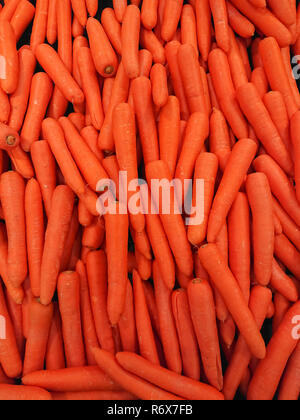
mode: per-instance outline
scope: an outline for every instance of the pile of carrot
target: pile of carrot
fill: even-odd
[[[299,400],[300,390],[300,95],[298,86],[300,55],[300,4],[295,0],[113,0],[107,9],[97,0],[3,0],[0,4],[0,400],[233,400],[237,398],[252,400]],[[171,211],[165,213],[160,202],[149,201],[153,180],[166,181],[193,181],[192,204],[199,203],[198,185],[202,185],[203,217],[195,222],[196,215],[178,211],[180,202],[186,205],[189,195],[171,186]],[[115,210],[101,214],[101,196],[110,199]],[[146,180],[124,198],[123,191],[140,177]],[[120,173],[127,173],[127,185],[121,185]],[[145,211],[132,211],[132,201]]]

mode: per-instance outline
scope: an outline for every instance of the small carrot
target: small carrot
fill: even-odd
[[[167,103],[168,97],[167,75],[165,67],[161,64],[157,63],[151,68],[150,78],[152,86],[152,93],[154,105],[155,105],[159,108],[163,107]]]
[[[0,396],[1,400],[12,401],[48,401],[52,400],[51,394],[45,390],[41,388],[36,387],[11,385],[0,385]]]
[[[41,291],[40,298],[42,304],[47,305],[51,302],[53,296],[56,288],[57,280],[58,275],[65,242],[68,232],[73,210],[74,202],[74,195],[68,186],[58,186],[53,193],[51,209],[45,236],[45,242],[41,266],[41,279],[40,277]]]
[[[226,3],[224,0],[209,0],[209,2],[214,22],[215,34],[218,47],[222,49],[227,53],[230,49],[230,38],[229,31],[228,16],[227,12]]]
[[[197,31],[198,47],[201,54],[203,61],[207,61],[209,53],[211,49],[212,38],[211,11],[210,7],[209,0],[195,0],[195,8],[197,27]]]
[[[29,1],[25,0],[24,1],[20,1],[12,17],[10,22],[12,27],[13,27],[16,37],[17,43],[33,19],[35,14],[35,8]]]
[[[11,1],[5,1],[3,8],[0,13],[0,18],[4,20],[10,21],[17,7],[20,0],[13,0]]]
[[[143,48],[148,50],[152,54],[153,60],[156,64],[157,63],[164,65],[166,60],[165,51],[162,44],[153,31],[142,28],[141,31],[140,38],[140,42]]]
[[[30,40],[30,47],[35,54],[37,46],[44,43],[45,41],[47,29],[48,13],[49,0],[37,0],[36,5],[35,16],[32,29]]]
[[[133,293],[132,285],[128,279],[127,284],[127,289],[126,294],[125,307],[118,324],[122,345],[123,351],[127,351],[138,352],[138,340],[136,328],[134,308]]]
[[[300,260],[300,253],[294,246],[286,237],[284,234],[275,236],[275,244],[274,253],[277,258],[298,278],[300,278],[299,262]]]
[[[50,328],[48,339],[46,355],[46,370],[56,370],[65,368],[65,359],[63,341],[61,321],[58,304],[57,302],[53,302],[54,309],[53,316]]]
[[[101,23],[103,27],[106,34],[115,50],[118,54],[121,54],[122,52],[121,29],[121,25],[118,21],[116,17],[115,11],[111,8],[107,7],[102,11],[101,18]]]
[[[178,23],[179,23],[182,10],[183,6],[183,0],[178,0],[176,3],[172,0],[166,0],[164,9],[164,13],[161,31],[161,35],[164,40],[168,42],[171,41],[177,29]]]
[[[122,45],[122,59],[127,76],[131,79],[138,77],[139,73],[139,69],[138,50],[140,34],[140,10],[134,5],[129,5],[126,9],[123,21],[121,33]]]
[[[198,45],[197,32],[197,28],[196,15],[193,6],[189,5],[190,4],[185,4],[183,7],[181,17],[181,38],[182,44],[189,44],[193,46],[197,55],[198,57],[199,55]]]
[[[142,2],[141,15],[141,21],[144,27],[149,30],[150,30],[156,27],[158,16],[157,17],[158,12],[158,5],[159,1],[157,0],[146,0]]]
[[[46,38],[47,36],[47,41],[52,45],[56,42],[57,38],[57,19],[56,12],[57,4],[57,0],[49,0],[48,14],[47,27]]]
[[[0,52],[3,58],[2,59],[5,64],[3,75],[2,73],[0,81],[0,86],[6,94],[13,94],[16,90],[18,86],[19,74],[19,62],[17,50],[16,45],[16,36],[13,28],[9,21],[1,20],[0,31]]]
[[[255,32],[255,26],[244,16],[229,2],[227,2],[228,20],[231,28],[239,35],[244,38],[248,38],[253,37],[253,36]]]
[[[71,1],[73,12],[76,17],[82,26],[85,27],[87,22],[87,15],[86,4],[85,0],[71,0]]]

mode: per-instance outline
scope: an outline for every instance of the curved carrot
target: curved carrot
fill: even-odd
[[[235,278],[226,264],[220,252],[215,244],[209,244],[199,248],[199,254],[200,260],[209,275],[211,280],[218,290],[222,297],[237,326],[244,337],[251,351],[257,358],[265,358],[265,345],[242,293]]]
[[[152,86],[152,93],[154,105],[155,105],[159,108],[163,107],[166,103],[168,99],[167,73],[165,67],[161,64],[157,63],[151,68],[150,78]]]
[[[48,12],[49,0],[37,0],[36,5],[35,16],[32,29],[30,40],[30,47],[35,54],[37,46],[44,43],[45,41],[47,29]]]
[[[166,0],[165,4],[161,32],[162,39],[168,42],[171,41],[177,29],[179,23],[183,5],[183,0],[173,1],[175,0]]]
[[[228,20],[231,27],[234,31],[242,37],[245,38],[253,37],[253,36],[255,32],[255,26],[244,16],[229,2],[227,2]]]
[[[278,329],[273,336],[267,348],[267,354],[265,359],[259,363],[254,373],[254,375],[250,383],[247,396],[248,400],[271,400],[275,393],[288,359],[295,349],[299,340],[293,335],[293,329],[295,326],[293,322],[294,317],[299,315],[300,306],[300,302],[296,302],[288,311],[284,317]]]
[[[28,386],[12,385],[0,385],[0,396],[1,400],[8,401],[48,401],[52,400],[51,394],[45,390],[41,388]]]
[[[11,19],[10,23],[14,30],[16,36],[16,40],[19,41],[19,40],[33,19],[35,14],[35,8],[29,1],[25,0],[24,1],[20,1]]]
[[[82,26],[85,27],[87,22],[87,15],[86,4],[85,0],[71,0],[71,1],[73,12],[76,17]]]
[[[127,76],[131,79],[138,77],[139,73],[139,62],[138,55],[140,32],[140,11],[137,6],[133,5],[129,5],[126,9],[123,21],[121,33],[122,45],[122,59]]]
[[[244,84],[248,82],[248,77],[247,72],[239,46],[236,39],[235,35],[229,27],[229,34],[230,50],[227,55],[232,77],[233,82],[236,89]]]
[[[41,303],[46,305],[50,303],[55,292],[59,270],[64,248],[65,240],[67,236],[72,215],[74,203],[74,196],[70,188],[66,186],[58,186],[53,193],[51,209],[45,236],[45,242],[41,267],[41,277],[40,281],[41,285],[41,293],[40,295]]]
[[[107,309],[107,260],[104,252],[102,250],[98,251],[94,251],[89,253],[86,260],[86,264],[90,296],[92,310],[94,318],[96,331],[99,342],[102,348],[114,354],[115,352],[115,347],[112,332],[112,328],[109,321]]]
[[[128,279],[127,284],[126,298],[124,310],[119,321],[118,325],[120,333],[121,340],[124,351],[128,351],[137,352],[138,346],[138,340],[136,328],[135,316],[134,309],[133,292],[132,285]]]
[[[62,333],[61,319],[59,311],[58,303],[54,301],[54,311],[49,333],[46,356],[46,369],[50,370],[65,369],[65,358]]]
[[[49,0],[48,15],[47,26],[47,30],[46,35],[48,43],[52,45],[56,42],[57,38],[57,21],[56,12],[57,4],[57,0]]]
[[[299,296],[297,288],[294,283],[291,279],[281,268],[276,259],[273,258],[271,279],[270,283],[273,288],[283,296],[292,302],[296,302],[298,300]]]
[[[227,53],[230,48],[230,40],[229,29],[227,9],[225,0],[209,0],[209,2],[213,18],[215,31],[215,35],[218,47],[225,51]]]
[[[166,60],[165,51],[162,44],[153,31],[142,28],[141,27],[140,42],[143,48],[148,50],[152,54],[154,63],[158,63],[164,65]]]
[[[1,76],[0,85],[4,92],[8,94],[13,94],[16,90],[18,86],[19,74],[19,62],[17,50],[16,45],[16,36],[13,28],[11,24],[7,20],[2,20],[0,27],[0,49],[3,62],[4,60],[5,65],[3,74]]]
[[[106,7],[102,12],[101,17],[101,23],[103,27],[106,34],[117,53],[121,55],[122,53],[121,29],[121,26],[116,17],[115,11],[111,8]]]

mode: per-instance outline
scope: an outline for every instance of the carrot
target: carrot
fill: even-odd
[[[182,80],[177,58],[177,55],[181,44],[176,41],[172,41],[166,45],[165,49],[166,57],[168,65],[175,94],[178,99],[180,103],[181,118],[186,121],[189,116],[189,109],[185,93],[183,82]]]
[[[98,9],[98,1],[96,0],[86,0],[86,4],[87,10],[90,16],[94,17],[97,13]]]
[[[35,14],[35,8],[29,1],[25,0],[22,0],[18,5],[11,19],[10,23],[14,30],[16,36],[16,40],[19,41],[19,40],[33,19]]]
[[[293,353],[288,362],[280,387],[278,399],[281,401],[297,401],[299,396],[300,391],[299,372],[300,348],[299,342],[296,348]]]
[[[81,104],[84,100],[84,94],[75,81],[63,62],[53,48],[45,44],[40,44],[36,49],[36,55],[37,59],[41,65],[65,97],[67,99],[71,102],[75,104]]]
[[[253,317],[247,305],[244,297],[238,285],[236,280],[225,262],[220,252],[215,244],[209,244],[199,248],[199,254],[200,260],[209,275],[211,280],[221,295],[226,305],[242,335],[243,335],[251,351],[256,357],[261,358],[265,357],[265,345],[256,325]],[[221,278],[223,282],[219,282]]]
[[[182,363],[178,338],[174,319],[172,311],[171,300],[171,295],[172,291],[168,289],[163,280],[160,273],[158,264],[154,260],[153,267],[153,275],[155,296],[160,327],[160,335],[163,347],[165,359],[166,359],[166,366],[171,370],[180,374],[182,370]]]
[[[230,137],[228,127],[225,119],[223,113],[219,109],[213,108],[213,110],[210,119],[210,134],[209,141],[210,151],[218,157],[220,167],[223,173],[224,171],[231,153]]]
[[[267,286],[270,282],[272,270],[272,264],[274,249],[274,240],[275,234],[274,229],[272,196],[268,180],[265,174],[258,172],[247,177],[246,186],[247,195],[251,209],[253,221],[252,226],[253,243],[254,263],[254,272],[256,281],[263,286]]]
[[[299,268],[300,254],[298,250],[294,246],[286,237],[284,234],[275,236],[275,247],[274,251],[275,255],[297,278],[300,278],[300,272]]]
[[[247,196],[243,193],[238,193],[238,194],[233,204],[228,216],[229,255],[229,266],[239,285],[247,302],[249,301],[250,287],[250,221],[249,206]]]
[[[98,131],[92,126],[88,126],[83,128],[80,132],[81,135],[91,150],[93,152],[100,162],[102,162],[104,158],[103,152],[98,148]],[[105,80],[109,80],[111,79],[107,79]]]
[[[273,200],[274,212],[281,224],[283,231],[283,232],[294,245],[300,250],[300,235],[299,228],[297,225],[291,218],[283,209],[275,198],[273,198]]]
[[[126,74],[123,62],[121,62],[118,69],[115,80],[113,88],[110,102],[109,107],[105,116],[104,122],[101,130],[99,136],[99,146],[101,150],[109,151],[113,151],[114,149],[113,129],[112,122],[114,108],[119,104],[127,101],[129,92],[129,80]]]
[[[38,141],[41,129],[41,125],[45,115],[53,90],[53,86],[51,81],[47,74],[43,73],[37,73],[33,76],[32,81],[29,102],[26,114],[21,133],[21,141],[22,147],[25,151],[29,151],[33,142]],[[40,93],[43,92],[43,95]]]
[[[274,335],[276,331],[277,331],[285,315],[292,305],[291,302],[282,295],[280,293],[276,292],[274,296],[274,311],[272,323],[272,331]]]
[[[14,384],[14,380],[13,379],[9,379],[5,374],[3,371],[2,367],[0,367],[0,384],[4,385],[2,384],[12,385]]]
[[[28,333],[29,329],[29,315],[30,303],[33,301],[34,297],[31,290],[29,277],[27,277],[24,282],[23,286],[24,292],[24,298],[22,302],[22,328],[24,337],[27,338]]]
[[[134,308],[133,297],[133,292],[132,285],[128,279],[127,284],[126,298],[124,310],[122,314],[118,324],[122,345],[123,351],[127,351],[138,352],[138,341],[136,328]]]
[[[226,55],[222,50],[217,48],[210,52],[208,59],[209,70],[210,72],[213,84],[220,107],[226,118],[236,137],[240,138],[247,138],[248,134],[248,127],[236,100],[236,94],[231,76],[229,63]],[[219,72],[221,68],[223,72]]]
[[[259,8],[254,6],[247,0],[231,0],[231,3],[244,15],[264,34],[267,36],[274,36],[281,47],[288,46],[291,42],[291,34],[289,30],[266,8]]]
[[[269,91],[269,86],[264,69],[261,67],[256,67],[252,72],[250,82],[254,84],[261,98],[263,98],[265,94]]]
[[[47,346],[46,357],[46,369],[50,370],[65,369],[65,359],[63,342],[61,321],[58,304],[57,302],[53,302],[54,311],[49,333]]]
[[[12,171],[1,174],[1,201],[4,213],[8,235],[8,277],[10,282],[16,287],[21,285],[25,279],[27,274],[27,254],[26,245],[25,222],[24,196],[25,192],[25,185],[21,176],[15,172]]]
[[[145,28],[141,28],[140,41],[141,44],[144,49],[146,49],[152,54],[153,60],[155,63],[164,65],[166,60],[165,51],[162,44],[153,31],[144,29]]]
[[[102,348],[114,354],[115,352],[115,347],[112,332],[112,328],[109,321],[107,309],[107,261],[105,253],[101,250],[99,251],[94,251],[89,253],[86,260],[86,264],[89,288],[91,304],[98,341]]]
[[[296,18],[296,16],[292,7],[292,3],[288,0],[283,0],[283,1],[279,3],[273,0],[269,0],[268,5],[274,14],[284,25],[289,26],[293,24]]]
[[[128,3],[124,0],[113,0],[113,8],[116,15],[117,20],[121,23],[123,22],[124,16],[126,12],[127,4]]]
[[[48,43],[52,45],[56,42],[57,38],[57,19],[56,12],[57,4],[57,0],[49,0],[48,15],[47,26],[47,30],[46,35]]]
[[[125,390],[135,395],[139,398],[146,400],[176,400],[180,399],[179,397],[163,390],[144,380],[139,378],[139,377],[128,372],[121,367],[117,362],[114,356],[105,351],[101,349],[94,349],[95,356],[97,363],[100,367],[105,372]]]
[[[94,218],[93,216],[88,210],[84,203],[80,200],[78,204],[78,220],[81,226],[86,227],[91,226],[94,220]]]
[[[43,44],[45,41],[47,29],[48,13],[49,0],[37,0],[36,4],[35,17],[33,23],[30,40],[30,46],[33,52],[36,53],[36,49],[38,45]]]
[[[47,401],[52,400],[51,394],[45,390],[41,388],[27,386],[7,385],[0,385],[0,396],[1,400],[12,401]]]
[[[245,176],[256,153],[257,147],[253,141],[249,139],[243,139],[236,143],[233,149],[224,173],[213,203],[208,223],[208,235],[207,237],[209,242],[214,242],[224,222],[241,186]]]
[[[167,103],[168,97],[167,75],[165,67],[161,64],[157,63],[151,68],[150,78],[152,86],[152,93],[154,105],[155,105],[159,108],[163,107]]]
[[[14,30],[12,26],[9,22],[5,20],[1,20],[0,31],[0,52],[2,56],[2,59],[5,64],[4,70],[0,80],[0,86],[6,94],[13,94],[16,90],[18,86],[19,72],[19,62],[18,55],[16,47],[16,36]]]
[[[0,12],[0,18],[4,20],[10,21],[17,7],[20,0],[13,0],[11,1],[5,1],[3,8]]]
[[[287,47],[281,49],[281,55],[283,59],[283,63],[289,80],[290,85],[296,105],[299,110],[300,104],[300,97],[296,80],[294,76],[293,70],[291,66],[291,58],[290,49],[291,48]]]
[[[140,26],[140,10],[134,5],[129,5],[126,9],[123,21],[121,33],[122,45],[122,59],[127,76],[131,79],[138,77],[139,73],[139,66],[138,53]]]
[[[199,56],[198,44],[197,33],[197,27],[196,16],[194,7],[186,3],[183,7],[181,17],[181,38],[182,44],[189,44],[193,46],[195,50],[197,56]]]
[[[47,344],[53,313],[53,305],[51,304],[47,306],[42,305],[36,300],[34,300],[30,303],[29,328],[26,344],[24,363],[23,370],[23,375],[25,375],[43,368],[47,346]]]
[[[214,23],[215,35],[218,47],[225,51],[227,53],[230,48],[230,38],[229,31],[228,16],[226,6],[226,2],[223,0],[209,0],[209,2],[213,18]]]
[[[195,279],[189,283],[188,290],[189,305],[191,311],[191,315],[200,350],[204,371],[209,383],[217,389],[221,390],[223,386],[222,368],[221,361],[215,311],[213,295],[211,288],[206,280],[199,279]]]
[[[137,78],[132,81],[132,90],[136,115],[140,137],[142,145],[143,153],[145,164],[159,159],[158,137],[156,124],[154,116],[151,91],[151,84],[150,80],[143,76]]]
[[[132,353],[123,352],[117,354],[117,360],[123,368],[127,370],[132,374],[136,375],[145,380],[161,388],[185,398],[192,400],[222,400],[223,398],[222,394],[210,386],[196,381],[190,378],[185,377],[159,366],[154,365],[142,357]]]
[[[9,120],[11,109],[11,107],[9,99],[7,94],[0,88],[0,122],[4,123],[6,124]]]
[[[103,27],[106,34],[115,50],[118,54],[122,54],[121,28],[121,26],[116,17],[115,11],[111,8],[106,7],[102,12],[101,17],[101,23]]]
[[[71,0],[71,1],[73,12],[76,17],[82,26],[85,27],[87,22],[87,15],[86,4],[85,0]]]
[[[183,6],[183,0],[176,1],[170,0],[166,0],[164,8],[164,12],[161,31],[161,35],[164,41],[171,41],[177,29],[178,23],[179,23],[182,10]]]
[[[228,21],[230,25],[231,28],[239,35],[244,38],[248,38],[253,37],[253,36],[255,32],[255,26],[244,16],[229,2],[227,2]]]
[[[105,391],[119,391],[120,387],[107,375],[96,366],[86,366],[82,367],[76,367],[57,370],[45,370],[34,372],[23,377],[22,382],[23,384],[31,386],[40,386],[52,392],[88,392],[104,390]]]
[[[177,264],[181,272],[187,276],[191,276],[193,271],[193,262],[192,253],[186,235],[185,227],[181,215],[180,215],[177,201],[174,197],[174,190],[170,190],[170,209],[169,214],[163,214],[164,212],[160,214],[161,221],[170,244],[170,247],[174,255]],[[154,179],[160,181],[164,179],[171,182],[171,177],[167,165],[162,161],[154,161],[146,165],[146,176],[149,184]],[[154,201],[154,203],[158,208],[158,203]],[[153,199],[156,200],[157,196]]]
[[[251,353],[243,337],[241,335],[238,339],[233,352],[227,369],[224,376],[224,388],[223,390],[226,400],[232,400],[234,397],[244,374],[251,360]],[[271,303],[272,295],[269,289],[261,286],[254,286],[252,289],[249,304],[251,310],[258,326],[260,328],[265,320],[269,304]]]
[[[71,257],[72,251],[77,234],[79,230],[78,214],[78,210],[77,206],[74,206],[72,215],[69,227],[67,236],[65,240],[63,255],[62,255],[60,267],[60,271],[64,271],[68,269],[69,267],[69,262]]]
[[[255,371],[249,386],[247,397],[250,400],[270,400],[273,398],[287,362],[289,358],[295,349],[299,340],[295,336],[293,333],[294,323],[294,318],[299,315],[300,302],[297,302],[285,315],[278,329],[273,336],[267,348],[267,354],[265,359],[259,363]],[[273,369],[269,369],[271,365]]]
[[[157,17],[158,12],[158,0],[146,0],[142,2],[141,15],[141,21],[144,27],[149,30],[150,30],[156,27],[158,16]]]
[[[42,304],[46,305],[50,303],[55,292],[58,276],[66,238],[68,233],[72,215],[74,203],[74,195],[68,186],[57,186],[53,194],[51,208],[45,236],[45,242],[41,266],[41,279],[40,277],[41,291],[40,298]]]
[[[67,367],[79,367],[85,365],[85,353],[83,341],[80,310],[80,280],[78,274],[75,272],[67,271],[60,274],[58,280],[58,294],[59,306],[62,319],[62,329]],[[76,352],[73,352],[74,348],[76,348]]]
[[[281,93],[276,91],[270,91],[263,96],[263,101],[269,113],[271,118],[277,129],[288,151],[291,151],[291,143],[289,127],[289,119],[285,104],[283,97]]]
[[[298,291],[295,285],[291,279],[281,268],[276,259],[273,258],[271,279],[270,283],[273,288],[287,299],[292,302],[296,302],[299,298]]]
[[[21,357],[23,360],[25,345],[25,338],[23,334],[23,321],[22,308],[22,304],[18,303],[19,302],[14,301],[10,294],[8,289],[6,288],[5,292],[5,296],[7,307],[8,312],[12,323],[15,334],[16,341],[18,350]]]
[[[247,118],[254,129],[257,136],[262,143],[267,152],[274,158],[287,173],[292,174],[293,172],[293,165],[291,159],[283,141],[280,136],[267,110],[262,101],[256,88],[253,84],[249,83],[240,87],[237,91],[237,97],[240,105]]]
[[[105,78],[103,83],[102,96],[102,100],[104,116],[106,115],[109,107],[112,93],[115,80],[115,77],[111,77],[113,78]]]
[[[104,222],[102,218],[96,218],[93,223],[85,228],[83,232],[82,239],[82,245],[86,247],[88,247],[95,250],[101,247],[102,244],[105,236],[105,231]]]
[[[290,119],[298,109],[297,105],[296,105],[292,90],[290,85],[288,76],[284,66],[284,63],[279,46],[275,38],[269,37],[261,41],[259,45],[259,51],[263,64],[264,68],[272,90],[281,92],[284,98],[288,113]]]
[[[198,47],[203,60],[207,61],[208,57],[211,47],[212,38],[211,23],[211,11],[210,7],[209,0],[195,0],[195,11],[196,15],[197,31]]]
[[[262,155],[255,159],[254,163],[254,167],[256,171],[263,172],[267,177],[273,194],[279,201],[282,207],[295,222],[300,225],[299,211],[300,207],[296,197],[295,191],[290,182],[288,178],[284,172],[279,166],[270,156],[266,155]]]

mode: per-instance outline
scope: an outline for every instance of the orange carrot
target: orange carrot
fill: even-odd
[[[47,27],[47,32],[46,34],[48,43],[52,45],[53,45],[57,39],[57,19],[56,12],[57,4],[57,0],[49,0],[48,14]]]
[[[197,28],[196,15],[193,6],[189,5],[190,4],[185,4],[183,7],[181,17],[181,38],[182,44],[189,44],[193,46],[197,55],[198,57],[199,55],[198,45],[197,32]]]
[[[273,198],[273,200],[274,212],[281,224],[283,232],[294,245],[300,250],[300,233],[299,228],[297,225],[291,218],[283,209],[275,198]]]
[[[4,20],[10,21],[17,7],[20,0],[14,0],[10,1],[5,1],[4,4],[3,8],[0,12],[0,18]]]
[[[257,67],[252,71],[251,80],[250,80],[256,87],[258,92],[261,97],[262,98],[269,90],[269,86],[264,69],[261,67]]]
[[[112,45],[118,54],[122,54],[121,28],[121,26],[116,17],[115,11],[111,8],[106,7],[102,12],[101,17],[101,23],[104,29],[106,34],[110,41]]]
[[[300,260],[300,253],[286,237],[284,234],[275,236],[275,248],[274,253],[277,258],[298,278],[300,278],[299,262]]]
[[[299,371],[300,349],[299,341],[297,346],[289,360],[282,380],[281,382],[278,399],[281,401],[297,401],[299,396],[300,389],[299,384]]]
[[[145,28],[150,30],[154,28],[155,27],[157,23],[158,5],[159,1],[157,0],[146,0],[142,2],[141,15],[141,21],[143,25]]]
[[[45,41],[47,29],[48,13],[49,0],[37,0],[36,5],[35,18],[34,18],[32,30],[30,40],[30,47],[35,54],[37,46],[44,43]]]
[[[183,5],[183,0],[179,0],[175,2],[172,0],[166,0],[164,8],[164,13],[161,31],[161,35],[164,40],[168,42],[171,41],[177,29],[178,23],[179,23]]]
[[[2,60],[5,64],[4,70],[0,80],[0,86],[6,94],[13,94],[16,90],[18,86],[19,76],[19,62],[18,55],[16,47],[16,36],[13,28],[9,21],[1,20],[0,31],[0,52],[2,56]]]
[[[58,303],[54,301],[54,311],[51,325],[48,339],[46,357],[46,370],[56,370],[65,368],[65,359],[63,341],[62,332],[61,319],[59,311]]]
[[[154,105],[155,105],[159,108],[163,107],[167,103],[168,97],[167,75],[165,67],[161,64],[157,63],[151,68],[150,78],[152,86],[152,93]]]
[[[10,23],[14,30],[16,36],[16,40],[19,41],[19,40],[33,19],[35,14],[35,8],[29,1],[25,0],[21,1],[20,1],[11,19]]]
[[[292,302],[296,302],[299,297],[298,291],[295,285],[291,279],[281,268],[276,259],[273,258],[271,279],[270,283],[273,288],[283,296]]]
[[[122,43],[122,59],[127,76],[131,79],[138,77],[139,73],[139,68],[138,51],[140,32],[140,10],[134,5],[127,6],[123,20],[121,35]]]
[[[253,37],[253,36],[255,32],[255,28],[251,21],[250,21],[244,16],[229,2],[227,2],[228,20],[231,28],[239,35],[244,38],[248,38]]]
[[[231,149],[230,138],[228,127],[222,111],[214,108],[210,118],[210,135],[209,139],[210,151],[218,157],[220,167],[223,173],[224,171],[231,153]]]
[[[222,49],[227,53],[230,48],[230,38],[229,31],[228,16],[227,12],[226,3],[224,0],[209,0],[209,2],[212,13],[214,24],[215,31],[215,35],[218,47]]]
[[[154,63],[158,63],[164,65],[166,60],[165,51],[159,39],[158,39],[153,31],[142,28],[141,31],[140,38],[140,42],[143,48],[148,50],[152,55]]]
[[[1,400],[12,401],[48,401],[52,400],[51,394],[45,390],[41,388],[33,387],[29,386],[5,385],[0,385],[0,396]]]
[[[195,7],[197,26],[197,33],[198,45],[203,61],[207,61],[208,57],[211,47],[212,38],[211,21],[211,11],[210,7],[209,0],[195,0]]]
[[[76,17],[82,26],[85,27],[87,22],[87,15],[86,4],[85,0],[71,0],[71,1],[73,12]]]
[[[127,282],[127,289],[126,294],[125,307],[118,324],[122,345],[123,351],[127,351],[138,352],[138,341],[136,328],[134,308],[133,295],[133,291],[132,286],[129,280]]]

